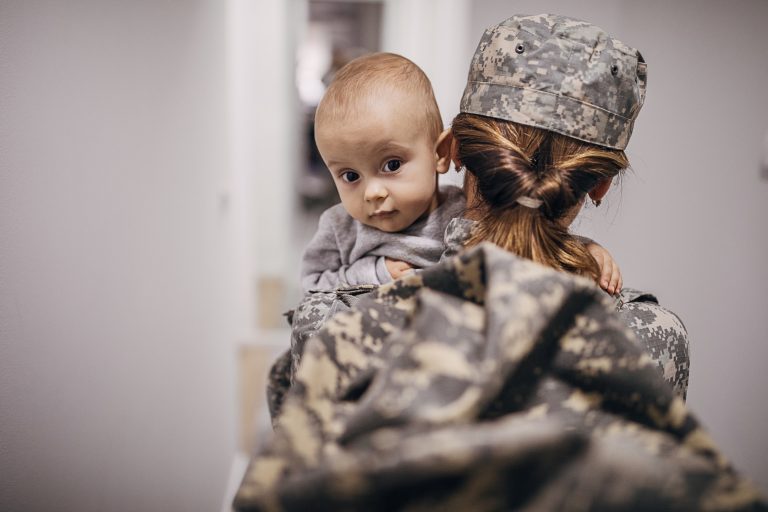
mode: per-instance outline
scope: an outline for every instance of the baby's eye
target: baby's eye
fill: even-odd
[[[356,181],[359,179],[359,175],[357,172],[351,171],[346,171],[341,174],[341,176],[342,180],[346,182],[351,183]]]
[[[388,161],[385,165],[384,171],[387,172],[392,172],[396,171],[400,168],[401,164],[401,160],[393,159]]]

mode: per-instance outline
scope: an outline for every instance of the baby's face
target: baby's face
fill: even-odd
[[[316,136],[318,148],[331,173],[345,209],[354,218],[362,223],[387,232],[396,232],[404,229],[437,207],[437,157],[433,142],[415,113],[424,110],[399,96],[380,98],[358,114],[350,115],[342,120],[326,120],[318,127]]]

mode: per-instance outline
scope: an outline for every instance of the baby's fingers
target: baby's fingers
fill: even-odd
[[[599,252],[598,254],[593,254],[601,271],[599,282],[600,287],[607,291],[608,291],[613,277],[613,260],[610,258],[606,258],[603,252]]]
[[[623,282],[621,271],[617,264],[612,260],[611,267],[611,276],[609,281],[609,285],[605,290],[612,295],[613,295],[619,292],[622,288]]]
[[[599,286],[612,296],[620,290],[622,285],[622,275],[618,266],[611,257],[605,257],[601,253],[597,258],[601,271]]]

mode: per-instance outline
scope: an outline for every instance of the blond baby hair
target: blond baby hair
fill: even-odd
[[[389,53],[372,53],[354,59],[341,68],[336,74],[317,108],[315,116],[315,130],[324,122],[331,119],[342,119],[348,115],[358,113],[365,105],[367,101],[372,99],[382,92],[394,90],[418,96],[418,102],[423,108],[421,118],[431,141],[436,141],[443,129],[443,123],[430,81],[424,72],[415,63],[400,55]]]

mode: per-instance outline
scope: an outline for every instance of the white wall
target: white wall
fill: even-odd
[[[233,69],[231,88],[234,128],[232,132],[238,166],[251,172],[253,176],[253,205],[257,244],[255,248],[259,274],[279,277],[288,270],[283,250],[289,246],[290,230],[293,215],[295,168],[300,154],[295,141],[300,140],[299,127],[298,99],[294,80],[296,59],[294,32],[299,31],[298,25],[303,23],[304,0],[230,0],[231,9],[229,25],[232,51],[230,58]]]
[[[760,177],[759,165],[763,140],[768,130],[768,30],[768,2],[761,0],[722,2],[714,0],[647,1],[643,2],[603,0],[579,2],[543,0],[473,0],[471,22],[474,46],[485,28],[516,13],[554,12],[590,20],[641,51],[649,65],[649,83],[646,101],[627,151],[635,171],[627,174],[620,188],[613,189],[600,209],[587,208],[579,228],[612,251],[624,271],[626,285],[655,292],[663,303],[681,316],[690,334],[692,363],[688,403],[711,432],[727,456],[768,494],[768,401],[764,396],[768,386],[768,297],[765,292],[768,285],[768,181]]]
[[[249,328],[247,265],[238,254],[244,239],[243,205],[230,188],[237,180],[227,172],[226,4],[217,0],[138,2],[84,0],[52,1],[1,0],[0,7],[0,447],[0,511],[122,511],[207,511],[220,509],[234,448],[234,341]]]
[[[470,12],[470,2],[466,0],[422,0],[415,2],[408,0],[384,0],[384,25],[382,33],[382,50],[401,54],[409,58],[422,68],[433,83],[435,95],[445,124],[448,125],[458,112],[459,100],[465,84],[469,60],[472,54],[474,42],[469,38],[467,22]]]

